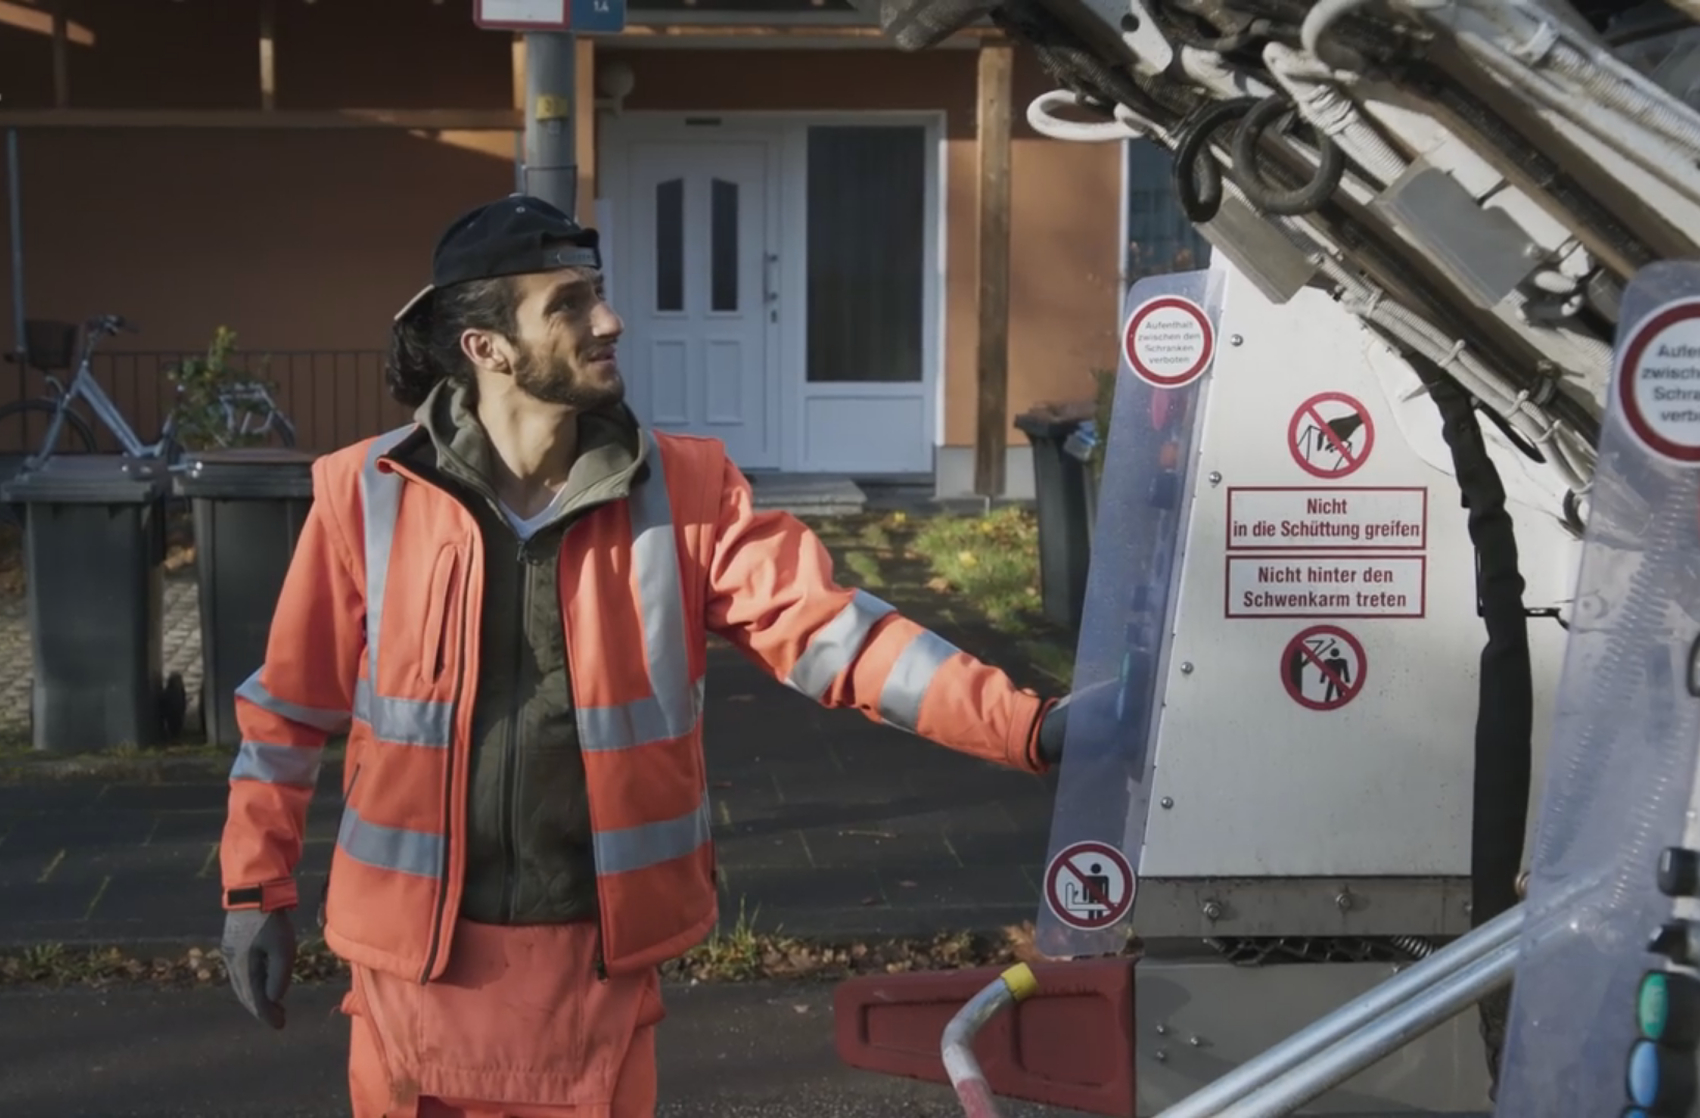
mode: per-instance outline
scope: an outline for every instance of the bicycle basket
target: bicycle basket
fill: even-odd
[[[74,324],[44,320],[26,320],[24,325],[26,362],[29,366],[45,372],[68,370],[73,364],[79,327]]]

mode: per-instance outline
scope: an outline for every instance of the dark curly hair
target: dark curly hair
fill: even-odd
[[[385,372],[386,386],[394,399],[406,407],[418,407],[443,378],[469,383],[474,372],[460,346],[460,336],[468,329],[489,330],[513,341],[517,333],[518,292],[510,276],[466,282],[432,292],[423,305],[394,325]]]

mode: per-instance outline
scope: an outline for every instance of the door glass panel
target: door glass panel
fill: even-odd
[[[807,163],[807,381],[812,382],[919,382],[922,378],[923,269],[924,265],[926,132],[923,126],[873,126],[822,126],[809,128]]]
[[[736,312],[739,305],[739,242],[738,212],[739,184],[714,178],[711,182],[710,214],[711,310],[717,312]]]
[[[658,183],[655,189],[655,263],[656,281],[655,304],[657,311],[666,312],[684,311],[684,181],[678,177]]]

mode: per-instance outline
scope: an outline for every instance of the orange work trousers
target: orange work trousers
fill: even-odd
[[[596,924],[499,927],[461,920],[457,925],[450,962],[442,978],[429,984],[357,966],[342,1010],[351,1018],[350,1089],[354,1118],[653,1118],[656,1096],[655,1027],[664,1016],[656,971],[600,981],[595,972]]]

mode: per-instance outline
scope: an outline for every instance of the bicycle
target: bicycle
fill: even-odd
[[[8,420],[20,417],[27,428],[29,415],[48,415],[48,431],[35,455],[26,454],[23,470],[34,470],[57,453],[93,453],[96,449],[96,434],[87,420],[70,408],[80,398],[117,441],[125,455],[136,458],[160,458],[173,465],[182,449],[175,439],[176,413],[169,413],[156,441],[143,443],[92,373],[92,357],[100,341],[121,332],[140,333],[140,328],[117,315],[104,315],[84,323],[82,352],[68,385],[53,374],[68,364],[48,358],[29,362],[42,370],[50,391],[45,397],[15,401],[0,407],[0,431]],[[251,382],[234,385],[221,392],[219,402],[225,425],[221,446],[251,435],[275,436],[286,449],[296,445],[293,422],[280,410],[264,385]],[[73,445],[63,449],[57,445],[63,435]],[[260,418],[249,423],[256,411]],[[68,351],[69,344],[55,348]]]

